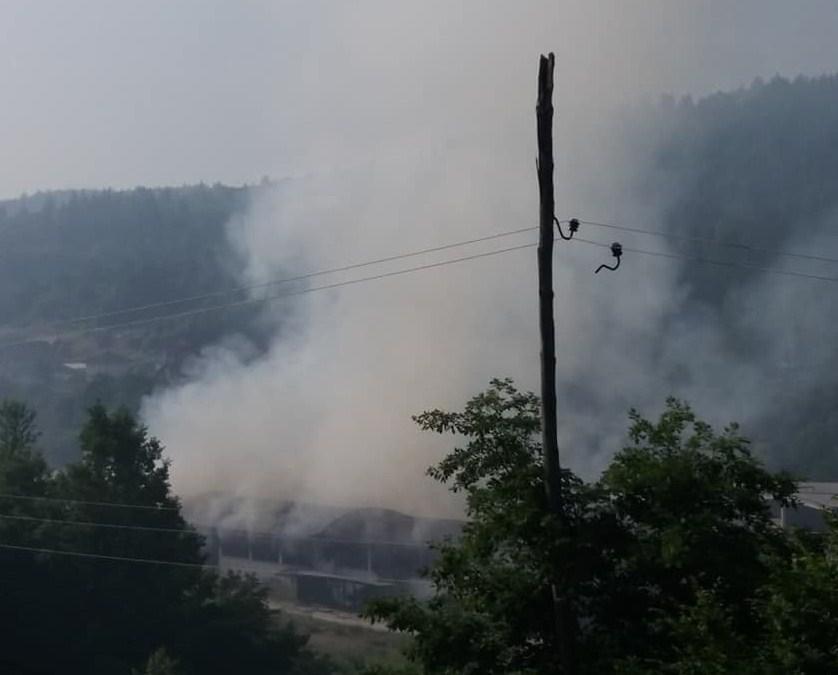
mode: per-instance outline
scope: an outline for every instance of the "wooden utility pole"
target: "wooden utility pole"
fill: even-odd
[[[564,522],[561,485],[561,473],[557,435],[556,360],[554,317],[553,258],[555,206],[553,176],[554,169],[552,128],[554,111],[552,101],[555,54],[551,53],[540,57],[538,81],[538,94],[536,110],[537,124],[538,158],[537,168],[540,197],[539,243],[538,248],[539,310],[541,347],[542,444],[545,487],[549,509],[560,523]],[[551,588],[559,659],[563,675],[576,675],[575,648],[575,623],[571,607],[562,599],[561,592],[554,584]]]
[[[559,453],[557,435],[556,390],[556,372],[553,277],[554,215],[555,209],[553,175],[554,170],[552,129],[553,121],[552,93],[553,89],[554,56],[551,52],[548,57],[540,56],[536,113],[537,120],[538,160],[537,164],[540,201],[538,260],[539,305],[541,348],[542,445],[546,488],[549,507],[553,513],[560,515],[562,510]]]

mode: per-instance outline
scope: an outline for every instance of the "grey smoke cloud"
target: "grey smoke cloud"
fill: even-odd
[[[536,223],[537,194],[534,167],[534,89],[538,51],[557,51],[557,201],[560,214],[654,225],[666,200],[638,203],[633,184],[643,138],[626,138],[621,118],[630,106],[666,91],[699,92],[741,84],[779,70],[820,69],[835,49],[820,32],[803,57],[775,41],[770,54],[763,42],[781,33],[781,22],[791,10],[782,3],[677,3],[660,1],[639,3],[312,3],[287,10],[305,15],[305,36],[287,35],[294,46],[294,61],[270,63],[282,74],[281,85],[265,96],[270,108],[281,108],[281,141],[266,130],[266,146],[282,150],[252,163],[299,176],[255,197],[248,211],[230,223],[230,238],[248,260],[248,282],[375,258]],[[409,416],[430,407],[458,407],[495,376],[513,376],[522,388],[537,389],[538,355],[534,250],[527,250],[426,272],[303,296],[265,309],[281,330],[267,354],[255,360],[243,360],[235,348],[220,346],[197,357],[184,383],[146,399],[143,416],[173,458],[175,488],[186,495],[207,490],[354,505],[391,506],[422,514],[454,514],[460,506],[422,474],[453,442],[418,433]],[[660,355],[659,325],[685,301],[673,265],[626,257],[619,275],[592,275],[609,252],[574,242],[559,245],[557,266],[561,449],[572,469],[593,476],[622,441],[626,408],[658,406],[673,386],[672,373],[654,368],[662,359],[681,368],[678,393],[694,400],[703,412],[726,421],[732,414],[725,401],[738,400],[745,420],[760,414],[759,363],[726,361],[720,333],[699,315],[674,325]],[[794,10],[798,29],[831,15],[832,5],[815,3]],[[588,230],[584,235],[607,243],[615,237]],[[535,239],[523,234],[509,240],[509,245]],[[455,254],[439,254],[417,262],[442,260]],[[721,380],[729,391],[722,399],[716,395]],[[402,262],[380,268],[384,272],[408,265]],[[327,280],[352,279],[357,271]]]

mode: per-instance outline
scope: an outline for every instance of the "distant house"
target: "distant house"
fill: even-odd
[[[419,598],[428,598],[432,592],[431,582],[420,573],[431,566],[439,555],[427,542],[455,539],[461,534],[463,522],[449,519],[419,518],[391,510],[371,508],[350,509],[294,502],[245,499],[217,493],[210,493],[186,502],[186,512],[191,520],[217,523],[198,527],[204,538],[208,563],[217,565],[221,571],[240,571],[255,575],[269,588],[274,600],[355,612],[372,598],[410,595]]]

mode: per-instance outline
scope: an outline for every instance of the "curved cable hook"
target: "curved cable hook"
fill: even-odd
[[[610,247],[612,254],[617,260],[616,264],[612,266],[606,264],[602,264],[595,270],[595,274],[600,272],[603,269],[607,269],[611,271],[615,271],[619,268],[621,260],[622,252],[622,247],[620,243],[614,241]]]
[[[554,215],[553,219],[557,227],[559,234],[563,240],[568,240],[572,239],[573,235],[578,231],[580,223],[578,219],[574,218],[569,221],[569,228],[570,234],[566,236],[562,230],[560,222]]]

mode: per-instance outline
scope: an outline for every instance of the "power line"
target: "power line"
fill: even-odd
[[[445,266],[482,258],[489,257],[536,246],[534,242],[486,252],[374,275],[269,296],[225,303],[174,313],[102,326],[79,329],[55,334],[49,337],[56,339],[62,337],[74,337],[94,333],[126,328],[130,328],[172,319],[184,318],[229,308],[262,304],[285,298],[377,280]],[[43,341],[45,338],[29,338],[21,340],[0,343],[0,349]]]
[[[182,297],[164,301],[135,306],[53,322],[47,328],[102,319],[132,313],[224,296],[318,277],[409,258],[502,238],[535,230],[535,227],[526,227],[471,239],[379,258],[301,274],[203,294]]]
[[[40,548],[0,543],[0,549],[12,550],[54,555],[58,555],[94,559],[100,559],[119,562],[127,562],[157,565],[164,565],[202,569],[217,569],[217,566],[198,563],[192,563],[184,562],[132,557],[90,553],[46,548]]]
[[[74,337],[92,333],[135,327],[172,319],[186,318],[224,309],[267,303],[284,298],[397,276],[519,250],[538,245],[530,243],[364,277],[268,296],[215,304],[210,306],[101,326],[96,326],[55,333],[50,338]],[[319,271],[241,288],[229,292],[273,285],[386,262],[531,231],[537,228],[528,227],[421,250]],[[832,282],[838,281],[838,278],[771,268],[744,262],[720,261],[701,257],[628,248],[623,248],[627,252],[667,258],[688,260],[717,266],[738,267],[774,274]],[[831,262],[838,262],[838,259],[783,252],[709,239],[696,238],[591,221],[580,221],[587,224],[619,230],[698,241],[724,246]],[[51,325],[63,325],[137,311],[141,309],[174,305],[192,299],[205,299],[221,293],[179,299],[69,320]],[[0,349],[43,341],[45,337],[33,337],[0,343]],[[576,237],[575,240],[598,246],[609,245]]]
[[[174,306],[180,304],[293,282],[451,249],[532,231],[537,227],[525,227],[475,238],[336,267],[205,294],[189,296],[73,318],[54,322],[38,329],[42,331],[48,329],[148,310]],[[498,254],[527,247],[522,245],[400,270],[392,272],[264,297],[227,302],[189,310],[100,326],[76,329],[56,333],[52,338],[64,337],[137,326],[169,319],[182,318],[234,307],[260,304],[287,297],[394,276]],[[579,222],[587,225],[699,243],[816,261],[838,263],[838,258],[782,251],[706,238],[681,235],[646,229],[587,220]],[[739,266],[766,272],[829,281],[834,281],[832,277],[773,269],[742,262],[725,262],[696,257],[652,252],[635,249],[625,249],[637,253],[667,257],[678,257],[704,263],[731,267]],[[0,343],[0,348],[32,343],[45,338],[28,338],[21,340]]]
[[[838,277],[831,277],[766,267],[743,262],[715,260],[701,257],[670,253],[649,251],[627,247],[623,247],[622,251],[657,257],[680,260],[685,260],[718,266],[749,269],[766,273],[787,276],[830,282],[838,282]],[[574,241],[605,248],[609,248],[610,244],[583,239],[575,236]]]
[[[838,263],[838,258],[784,251],[745,244],[724,241],[717,239],[691,236],[659,231],[599,222],[579,220],[581,224],[605,228],[673,239],[695,243],[703,243],[717,246],[773,255],[810,260],[833,263]]]
[[[187,528],[173,528],[149,526],[108,523],[97,522],[93,521],[81,521],[51,518],[47,518],[16,514],[0,514],[0,519],[21,521],[28,522],[36,522],[48,524],[58,524],[67,526],[88,527],[96,527],[110,529],[148,531],[154,531],[164,533],[189,534],[196,534]]]
[[[0,543],[0,549],[36,553],[48,555],[53,555],[120,562],[125,562],[163,566],[174,566],[182,568],[187,568],[220,571],[222,566],[208,564],[161,560],[157,559],[101,554],[36,547]],[[225,567],[223,569],[253,573],[252,569],[245,567]]]
[[[279,534],[268,530],[255,530],[247,528],[237,528],[197,523],[189,523],[197,529],[208,530],[214,528],[220,531],[275,536],[287,540],[303,541],[310,540],[333,543],[341,543],[424,547],[424,544],[378,540],[358,540],[354,539],[314,536],[303,536]],[[190,533],[185,529],[123,524],[105,523],[94,521],[76,521],[64,519],[56,519],[14,514],[0,514],[0,519],[8,519],[79,526],[100,527],[119,529],[181,533]],[[179,507],[163,507],[115,502],[107,502],[9,494],[0,494],[0,499],[12,499],[97,506],[104,507],[161,511],[180,511]]]
[[[191,524],[198,530],[204,530],[215,529],[221,532],[244,534],[251,536],[271,536],[283,541],[347,544],[363,546],[374,545],[413,548],[427,548],[427,545],[414,542],[401,542],[382,540],[361,540],[312,535],[306,536],[287,535],[265,530],[252,530],[244,528],[230,528],[222,526],[214,526],[202,524]],[[197,534],[188,528],[175,528],[109,523],[38,517],[18,514],[0,514],[0,519],[12,520],[78,527],[95,527],[109,529],[166,533],[177,534]]]
[[[0,499],[11,499],[31,501],[39,501],[57,503],[77,504],[81,505],[110,507],[159,511],[180,511],[179,507],[173,507],[133,504],[110,502],[92,501],[64,498],[25,495],[2,493]]]

